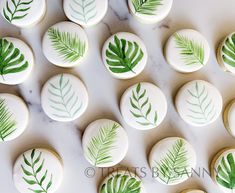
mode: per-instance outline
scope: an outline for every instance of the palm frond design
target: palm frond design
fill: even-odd
[[[113,43],[109,43],[108,49],[106,51],[106,57],[107,57],[106,61],[108,65],[110,70],[114,73],[122,73],[131,72],[135,74],[134,69],[137,64],[141,61],[144,55],[143,51],[142,50],[136,42],[131,42],[124,39],[119,39],[117,35],[115,35],[114,38],[114,45]]]
[[[166,155],[161,160],[157,161],[156,162],[156,168],[158,168],[159,172],[159,176],[158,176],[161,180],[167,184],[172,184],[174,183],[183,177],[188,169],[188,163],[187,150],[186,150],[184,141],[182,139],[178,139],[173,145],[171,149],[169,149]]]
[[[75,33],[74,35],[68,32],[62,32],[52,27],[50,29],[49,27],[48,34],[50,39],[52,43],[53,48],[56,50],[59,55],[63,58],[65,62],[74,62],[78,60],[85,55],[86,45],[85,41],[82,41]]]
[[[54,111],[53,115],[59,118],[72,118],[76,116],[76,115],[80,110],[83,104],[83,103],[79,101],[79,98],[75,91],[75,89],[70,82],[69,78],[64,77],[64,74],[61,74],[59,79],[57,83],[55,84],[50,83],[50,86],[48,90],[50,96],[49,100],[51,109]]]
[[[227,38],[224,45],[223,44],[222,51],[222,57],[224,62],[229,65],[233,67],[235,67],[235,33],[233,34],[232,35],[232,36]]]
[[[102,185],[101,188],[100,192],[103,193],[140,193],[141,191],[141,181],[139,181],[135,178],[124,174],[116,174],[115,176],[111,175],[107,182]]]
[[[42,159],[42,152],[33,149],[29,158],[28,158],[24,155],[23,154],[24,164],[21,165],[22,172],[23,170],[24,175],[23,179],[28,186],[29,184],[29,190],[35,193],[47,193],[51,192],[49,190],[53,183],[53,175],[48,172],[49,170],[44,167],[45,159]],[[32,187],[33,185],[33,189]]]
[[[15,20],[19,20],[27,16],[28,14],[27,10],[28,11],[31,8],[30,5],[33,1],[34,0],[7,0],[6,3],[5,7],[3,9],[3,14],[6,20],[7,20],[11,23]]]
[[[15,132],[17,123],[16,122],[13,117],[12,114],[7,107],[4,100],[0,98],[0,141],[5,141],[5,139],[13,133]]]
[[[149,96],[148,98],[146,89],[142,89],[141,87],[141,83],[140,83],[136,86],[135,90],[132,90],[132,97],[130,97],[130,103],[133,109],[131,110],[130,111],[136,120],[137,123],[141,125],[146,126],[150,125],[157,126],[157,122],[158,116],[157,111],[152,109],[152,105],[150,101],[149,103]],[[154,119],[152,120],[150,120],[150,118],[153,113],[154,115]]]
[[[75,19],[85,23],[87,23],[92,19],[96,17],[97,13],[96,4],[96,0],[72,0],[71,4],[70,5],[71,12],[71,16]]]
[[[205,53],[204,47],[202,43],[199,43],[194,40],[188,38],[188,37],[181,35],[178,33],[177,32],[174,36],[175,41],[178,49],[180,49],[180,53],[182,57],[182,59],[185,65],[204,65]]]
[[[195,89],[193,90],[188,90],[189,95],[190,93],[191,99],[186,101],[189,106],[189,108],[190,114],[188,115],[194,123],[200,124],[204,124],[211,121],[216,115],[216,110],[215,105],[212,99],[213,98],[210,98],[208,91],[207,91],[205,86],[203,83],[200,87],[197,81],[195,84]]]
[[[136,13],[142,14],[145,15],[155,15],[155,13],[158,7],[162,5],[163,5],[163,0],[132,0],[132,3],[134,7]]]
[[[103,127],[99,129],[99,131],[98,135],[92,138],[87,147],[85,151],[86,156],[90,161],[93,165],[98,166],[102,164],[108,163],[112,162],[112,157],[110,154],[110,153],[115,147],[114,143],[115,143],[117,136],[117,130],[120,126],[117,124],[115,123],[111,125],[113,126],[108,125]]]

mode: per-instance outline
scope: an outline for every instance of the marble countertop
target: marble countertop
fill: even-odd
[[[235,146],[235,141],[224,128],[221,116],[215,123],[203,128],[191,127],[180,118],[174,107],[173,99],[179,87],[190,80],[199,79],[204,79],[214,84],[221,91],[225,104],[235,97],[235,77],[223,72],[217,64],[215,51],[218,44],[224,36],[235,30],[235,14],[234,10],[235,4],[234,0],[223,1],[219,0],[175,0],[170,14],[164,21],[156,25],[144,25],[135,20],[130,14],[125,0],[110,0],[108,12],[103,21],[94,27],[86,29],[89,38],[90,48],[87,58],[80,66],[68,70],[56,67],[49,63],[43,55],[41,48],[41,42],[42,36],[47,28],[56,22],[67,20],[63,12],[61,0],[47,0],[48,8],[44,21],[32,29],[19,29],[9,24],[0,17],[0,36],[11,36],[18,37],[26,41],[34,50],[36,61],[35,69],[28,81],[18,86],[8,86],[0,85],[0,92],[7,92],[16,94],[24,98],[30,109],[30,122],[27,130],[17,139],[11,142],[0,144],[0,185],[2,193],[18,193],[12,182],[12,167],[17,156],[29,148],[40,147],[52,147],[59,153],[63,160],[64,166],[64,181],[57,193],[75,193],[79,192],[88,193],[96,193],[99,184],[108,172],[108,169],[99,169],[93,170],[83,156],[81,145],[81,139],[83,131],[89,123],[99,118],[109,118],[120,122],[127,131],[130,141],[129,152],[119,166],[127,166],[131,171],[135,168],[142,178],[148,193],[177,193],[184,189],[191,188],[200,188],[212,193],[221,193],[218,188],[211,179],[207,173],[210,161],[217,152],[224,147]],[[50,77],[61,72],[70,72],[81,78],[87,86],[90,98],[89,106],[84,116],[72,123],[61,123],[51,121],[43,112],[40,103],[40,91],[43,84]],[[151,176],[151,172],[148,165],[147,158],[151,148],[158,140],[169,136],[178,136],[186,138],[195,148],[198,159],[196,170],[199,176],[194,173],[193,177],[180,185],[168,187],[154,181]],[[158,128],[148,131],[140,131],[129,128],[122,118],[118,106],[120,98],[124,90],[138,81],[149,81],[159,86],[167,96],[169,107],[167,117]],[[104,42],[110,35],[120,31],[132,32],[140,36],[146,44],[149,55],[148,65],[142,74],[132,80],[115,80],[103,66],[101,58],[101,49]],[[163,56],[162,49],[165,42],[172,33],[183,28],[192,28],[201,32],[208,39],[211,49],[211,55],[208,65],[198,72],[186,75],[175,72],[166,62]]]

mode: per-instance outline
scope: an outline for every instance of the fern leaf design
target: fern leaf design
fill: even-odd
[[[215,116],[216,115],[215,106],[213,103],[213,100],[210,98],[209,97],[208,91],[206,90],[205,85],[202,85],[200,89],[199,85],[197,81],[195,84],[195,90],[193,91],[188,90],[188,92],[192,98],[189,100],[187,102],[190,108],[189,107],[189,111],[192,113],[188,115],[192,120],[194,122],[198,124],[204,124],[212,120]]]
[[[233,67],[235,67],[235,34],[232,34],[232,36],[226,39],[224,46],[222,48],[222,57],[224,62],[229,65]]]
[[[50,87],[48,91],[50,95],[49,102],[50,100],[50,106],[55,113],[53,115],[60,118],[72,118],[78,113],[81,108],[83,104],[79,101],[79,97],[77,96],[75,91],[71,83],[69,78],[65,79],[63,74],[62,74],[59,79],[57,84],[54,84],[50,83]]]
[[[24,154],[23,157],[24,161],[24,165],[21,165],[21,168],[24,174],[23,180],[29,185],[29,190],[35,193],[48,193],[50,188],[53,183],[53,176],[51,173],[49,176],[48,171],[48,169],[45,169],[44,166],[45,160],[41,158],[42,154],[42,152],[36,151],[34,148],[31,153],[30,158],[27,158]],[[37,186],[37,188],[31,188],[32,184],[34,187]]]
[[[204,63],[205,53],[203,44],[190,39],[177,33],[174,36],[175,41],[178,49],[180,49],[180,53],[185,64],[186,65],[204,65]]]
[[[3,14],[6,20],[7,20],[11,23],[15,20],[19,20],[27,16],[28,14],[27,10],[28,11],[31,8],[30,5],[33,1],[34,0],[7,0],[6,3],[5,7],[3,9]]]
[[[71,5],[70,3],[70,8],[72,11],[71,16],[75,19],[85,23],[87,23],[97,15],[96,2],[96,0],[72,0]]]
[[[132,0],[132,3],[134,7],[136,13],[147,15],[155,15],[155,12],[159,6],[163,5],[163,0]]]
[[[62,32],[57,29],[51,27],[50,29],[49,27],[48,34],[50,39],[52,43],[53,48],[57,51],[60,56],[67,62],[74,62],[78,60],[82,57],[84,56],[86,48],[86,43],[80,39],[79,38],[76,34],[74,35],[68,32]]]
[[[129,111],[131,112],[131,113],[135,118],[137,123],[141,125],[146,126],[150,125],[157,126],[157,122],[158,116],[157,111],[153,111],[152,109],[152,105],[149,101],[149,97],[145,96],[147,95],[147,93],[146,89],[142,90],[141,88],[141,84],[139,83],[136,87],[136,89],[132,91],[132,97],[130,97],[130,103],[133,109]],[[149,118],[151,114],[153,114],[154,112],[154,119],[152,120]]]
[[[169,149],[167,154],[159,161],[155,162],[156,164],[156,168],[158,168],[159,172],[159,178],[164,182],[167,184],[172,184],[178,180],[184,175],[188,168],[188,164],[187,151],[185,148],[185,144],[183,140],[182,139],[178,139],[173,145],[171,149]]]
[[[87,147],[86,152],[85,150],[86,157],[90,160],[93,165],[98,166],[102,164],[108,163],[112,162],[112,157],[110,154],[111,150],[115,148],[114,144],[116,140],[117,134],[117,130],[119,127],[119,125],[115,123],[111,126],[106,126],[99,129],[99,132],[97,136],[92,138]]]
[[[121,39],[121,41],[115,34],[114,39],[114,45],[113,43],[109,43],[108,49],[106,51],[106,57],[107,57],[106,61],[108,65],[110,70],[114,73],[120,73],[131,72],[135,74],[134,70],[133,70],[137,64],[141,61],[144,55],[144,54],[142,50],[136,42],[134,42],[126,41],[125,39]]]
[[[0,99],[0,139],[1,141],[5,141],[5,139],[13,133],[15,132],[17,123],[16,122],[13,118],[11,113],[7,107],[4,100],[2,99]]]

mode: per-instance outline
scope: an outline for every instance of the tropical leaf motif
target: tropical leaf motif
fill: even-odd
[[[86,157],[90,160],[93,165],[98,166],[102,164],[108,163],[112,162],[112,157],[110,154],[110,153],[115,147],[114,143],[115,143],[117,136],[117,130],[120,126],[117,124],[115,123],[111,125],[113,126],[108,125],[103,127],[99,129],[98,135],[92,138],[87,147],[85,151]]]
[[[234,157],[232,153],[230,153],[225,157],[223,157],[217,168],[217,170],[216,181],[222,186],[228,189],[234,190],[235,188],[235,164]]]
[[[44,167],[45,159],[42,159],[42,152],[33,149],[31,153],[30,158],[27,158],[24,154],[23,156],[24,162],[24,166],[22,163],[21,168],[24,174],[23,180],[29,185],[29,190],[35,193],[48,193],[51,186],[52,186],[53,182],[53,175],[51,174],[49,174],[48,169],[45,169]]]
[[[178,49],[180,49],[180,53],[182,57],[182,61],[183,61],[185,65],[204,65],[205,56],[205,52],[204,47],[202,43],[199,43],[194,40],[188,38],[188,37],[181,35],[178,33],[177,32],[174,36],[175,41]]]
[[[226,39],[225,42],[225,43],[222,48],[222,57],[224,62],[229,65],[233,67],[235,67],[235,34],[232,34],[232,36]]]
[[[190,114],[188,115],[194,123],[200,124],[204,124],[210,122],[216,115],[216,109],[214,104],[212,98],[210,98],[209,94],[204,84],[203,83],[200,87],[197,81],[195,84],[195,88],[192,92],[192,90],[188,90],[189,95],[190,93],[191,99],[186,101],[189,106],[189,108]]]
[[[5,7],[3,9],[3,14],[6,19],[7,20],[11,23],[15,20],[19,20],[27,16],[28,14],[28,10],[31,8],[30,5],[33,1],[34,0],[7,0],[6,3]]]
[[[55,84],[50,83],[50,86],[48,90],[50,96],[49,100],[50,104],[50,106],[55,113],[53,115],[59,118],[73,118],[78,113],[81,108],[83,104],[83,103],[79,101],[79,98],[74,89],[71,83],[69,78],[64,77],[64,74],[61,74],[59,79],[57,83]]]
[[[136,13],[147,15],[154,15],[157,13],[155,13],[158,7],[162,5],[163,5],[163,0],[132,0],[132,3],[134,7]]]
[[[107,57],[106,61],[108,65],[110,70],[114,73],[122,73],[131,72],[135,74],[134,70],[133,70],[137,64],[141,61],[144,55],[143,51],[142,50],[136,42],[131,42],[124,39],[119,39],[116,34],[114,37],[114,44],[110,42],[107,50],[106,51],[106,57]]]
[[[16,122],[13,117],[12,114],[7,107],[4,100],[2,99],[0,99],[0,141],[5,141],[5,139],[13,133],[15,132],[17,123]]]
[[[67,32],[62,32],[52,27],[50,29],[49,27],[48,34],[50,39],[52,43],[53,48],[57,51],[60,56],[66,61],[64,62],[74,62],[78,60],[82,57],[84,56],[86,48],[86,43],[79,38],[76,34],[72,35],[74,34]]]
[[[137,123],[141,125],[146,126],[150,125],[157,126],[157,122],[158,116],[157,111],[152,109],[152,105],[150,101],[149,100],[149,96],[148,98],[146,89],[142,89],[141,87],[141,83],[140,83],[136,86],[135,90],[132,90],[132,97],[130,97],[130,103],[133,109],[129,111],[131,112],[131,113],[135,118]],[[151,118],[153,113],[154,115],[154,116],[153,120],[150,120],[150,116]]]
[[[101,193],[140,193],[141,191],[141,181],[139,181],[135,178],[124,174],[118,174],[114,176],[110,175],[112,176],[108,179],[107,183],[104,183],[101,187]]]
[[[159,176],[158,176],[161,180],[167,184],[172,184],[176,182],[183,177],[188,169],[188,163],[187,150],[186,150],[184,141],[182,139],[178,139],[173,145],[171,149],[169,149],[166,155],[160,160],[155,162],[159,172]]]
[[[71,15],[73,18],[82,22],[87,23],[97,15],[96,2],[96,0],[72,0],[71,4],[70,5],[70,9],[72,10]]]
[[[13,43],[12,43],[5,39],[0,39],[0,74],[1,74],[3,79],[4,79],[4,75],[8,74],[17,73],[25,70],[29,66],[28,61],[26,61],[24,56],[20,51],[19,49],[14,47]]]

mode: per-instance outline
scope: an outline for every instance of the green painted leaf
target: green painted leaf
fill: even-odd
[[[130,103],[132,107],[132,108],[130,111],[136,120],[137,123],[141,125],[146,126],[150,125],[157,126],[157,121],[158,117],[157,112],[152,109],[152,105],[149,101],[149,96],[148,98],[146,89],[142,90],[141,87],[141,83],[139,83],[136,87],[136,89],[132,91],[132,97],[130,97]],[[154,115],[154,119],[152,120],[150,120],[150,118],[153,113]]]
[[[225,63],[233,67],[235,67],[235,33],[230,37],[228,37],[225,41],[225,43],[222,48],[222,56],[224,63]]]
[[[195,41],[195,40],[190,39],[187,37],[177,33],[174,35],[174,39],[176,43],[178,49],[180,49],[180,53],[183,61],[185,65],[204,65],[205,56],[205,52],[203,44]]]
[[[84,56],[86,49],[86,45],[85,41],[83,41],[75,34],[74,34],[67,32],[62,32],[52,27],[48,29],[48,34],[50,39],[52,43],[53,48],[57,51],[58,54],[62,57],[65,62],[74,62],[78,60],[82,57]]]
[[[123,175],[119,174],[115,175],[116,176],[111,175],[107,182],[102,185],[100,193],[140,193],[141,191],[141,181],[139,181],[135,178],[124,174]]]
[[[213,105],[213,101],[209,96],[208,92],[206,89],[205,85],[202,85],[200,86],[197,81],[195,84],[195,89],[193,90],[188,90],[189,95],[190,93],[191,99],[187,100],[187,104],[189,105],[189,111],[192,112],[188,115],[194,123],[200,124],[204,124],[210,122],[216,115],[216,111],[214,103]]]
[[[0,141],[5,141],[5,139],[13,133],[15,132],[17,123],[16,122],[12,116],[12,114],[7,107],[4,100],[0,98]]]
[[[19,20],[27,16],[28,15],[28,11],[31,7],[31,5],[30,4],[34,1],[32,0],[7,0],[4,8],[3,9],[3,14],[6,20],[7,20],[11,23],[15,20]]]
[[[70,4],[71,14],[72,17],[76,20],[78,20],[82,22],[87,23],[92,19],[96,17],[97,13],[96,4],[96,0],[72,0]]]
[[[120,126],[117,124],[115,123],[111,125],[113,126],[108,125],[101,128],[100,128],[97,136],[93,137],[86,148],[85,152],[86,156],[91,162],[93,165],[98,166],[102,164],[108,163],[112,162],[112,157],[110,154],[110,153],[114,147],[114,144],[116,140],[117,136],[117,130]]]
[[[83,104],[83,103],[79,101],[79,98],[75,90],[70,82],[69,78],[64,77],[64,73],[63,75],[62,73],[57,83],[55,84],[50,83],[50,86],[48,90],[50,98],[49,97],[50,105],[50,106],[55,113],[53,115],[59,118],[74,118],[81,108]]]
[[[169,149],[166,155],[160,160],[155,162],[156,164],[156,168],[158,168],[159,172],[159,176],[158,176],[161,180],[167,184],[172,184],[181,179],[188,169],[188,162],[187,151],[185,148],[185,144],[183,140],[182,139],[178,139],[173,145],[171,149]]]
[[[132,3],[134,7],[136,13],[142,14],[145,15],[155,15],[155,13],[158,7],[162,5],[163,1],[164,0],[132,0]]]
[[[108,65],[110,70],[114,73],[122,73],[131,72],[135,74],[134,70],[133,70],[137,64],[141,61],[144,55],[143,51],[142,50],[136,42],[131,42],[124,39],[119,39],[117,35],[115,35],[114,38],[114,43],[109,43],[108,49],[106,51],[106,61]]]

